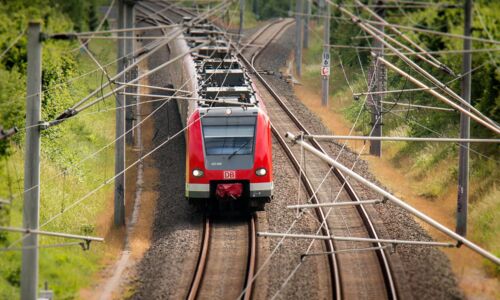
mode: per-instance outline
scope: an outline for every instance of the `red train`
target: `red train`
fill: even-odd
[[[272,162],[272,149],[269,119],[263,110],[258,107],[217,107],[213,108],[197,108],[188,120],[189,127],[187,135],[186,174],[186,197],[193,203],[211,206],[213,201],[238,201],[252,209],[263,210],[265,203],[270,201],[273,191]]]
[[[186,180],[185,195],[190,203],[209,209],[217,207],[221,203],[228,203],[253,210],[263,210],[266,203],[272,199],[273,193],[272,147],[271,140],[270,122],[263,103],[249,77],[229,46],[221,36],[222,32],[207,22],[196,25],[186,24],[186,35],[169,43],[170,56],[175,57],[187,52],[189,48],[198,47],[190,54],[183,57],[171,70],[170,76],[175,87],[188,92],[195,101],[177,100],[183,124],[186,128]]]

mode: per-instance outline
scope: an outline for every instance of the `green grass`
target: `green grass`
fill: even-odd
[[[59,125],[58,139],[52,139],[49,135],[42,138],[40,224],[42,224],[65,209],[113,175],[114,171],[114,146],[109,147],[94,157],[80,164],[76,164],[89,155],[114,140],[114,111],[96,113],[100,109],[112,108],[115,102],[111,97],[107,102],[83,112],[78,116]],[[93,242],[90,251],[84,251],[78,246],[74,246],[40,250],[40,288],[47,281],[50,289],[55,291],[57,299],[74,299],[81,288],[88,285],[93,274],[100,269],[105,247]],[[72,208],[43,228],[43,230],[97,236],[96,227],[98,217],[105,208],[106,201],[112,197],[112,185],[108,185],[78,205]],[[8,179],[0,181],[0,197],[9,199],[10,189],[15,196],[12,205],[8,207],[10,213],[3,212],[4,218],[8,218],[8,225],[22,227],[22,208],[23,198],[22,194],[23,180],[23,148],[14,145],[16,151],[7,161],[0,161],[0,177]],[[21,256],[19,251],[3,252],[0,256],[0,299],[17,299],[19,294]],[[101,75],[97,72],[73,83],[68,89],[73,103],[80,99],[92,89],[101,83]],[[95,41],[91,46],[99,60],[106,62],[114,60],[114,44],[106,41]],[[83,54],[79,56],[78,71],[82,74],[97,67]],[[10,233],[0,235],[0,247],[5,247],[19,238],[19,234]],[[66,243],[75,241],[41,236],[40,245]],[[66,171],[64,175],[58,176],[62,171]],[[109,71],[115,73],[113,66]]]
[[[500,190],[495,186],[492,191],[485,196],[481,201],[478,201],[471,206],[470,220],[472,220],[471,233],[471,238],[487,248],[492,250],[497,256],[500,256],[500,239],[498,238],[500,235]],[[486,268],[495,276],[500,277],[500,267],[488,261],[485,261]]]
[[[244,26],[244,29],[252,28],[256,27],[259,23],[259,22],[255,17],[251,9],[251,1],[246,1],[245,6],[243,28]],[[235,28],[239,26],[239,0],[238,2],[234,2],[231,6],[229,10],[229,25],[230,23],[232,28]]]

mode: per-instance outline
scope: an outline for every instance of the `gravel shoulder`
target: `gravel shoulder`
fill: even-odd
[[[159,171],[159,178],[155,188],[158,194],[158,198],[154,213],[154,220],[151,246],[137,267],[137,278],[133,283],[135,291],[131,299],[179,299],[185,297],[196,265],[201,237],[202,216],[192,210],[184,199],[185,149],[185,142],[183,135],[179,135],[154,153],[155,166]],[[174,134],[183,128],[175,101],[168,102],[155,102],[153,109],[160,108],[155,114],[154,121],[155,133],[152,138],[153,146],[158,146]],[[164,86],[169,82],[166,69],[149,76],[149,83],[153,86]],[[168,60],[168,50],[164,49],[151,56],[148,61],[149,70]],[[161,91],[150,90],[153,94],[161,93]]]
[[[397,246],[395,254],[389,254],[391,261],[396,268],[399,280],[404,289],[404,294],[412,296],[416,299],[462,299],[463,295],[459,289],[454,275],[451,270],[448,258],[438,249],[430,247],[416,246]],[[318,117],[302,104],[300,100],[295,97],[292,86],[280,75],[280,71],[287,67],[293,53],[294,37],[294,28],[291,27],[275,42],[265,49],[257,62],[257,69],[272,70],[275,75],[263,75],[278,93],[287,100],[289,105],[302,122],[313,134],[331,134]],[[388,203],[381,205],[376,205],[370,210],[370,214],[374,220],[381,237],[386,238],[413,240],[431,240],[429,234],[404,210],[392,204]],[[369,172],[367,163],[361,159],[357,161],[357,154],[345,148],[339,160],[349,168],[355,163],[354,170],[366,178],[380,185],[374,176]],[[375,199],[378,195],[352,181],[361,198],[368,199]],[[339,144],[330,143],[326,148],[330,155],[334,156],[338,155],[340,148]]]

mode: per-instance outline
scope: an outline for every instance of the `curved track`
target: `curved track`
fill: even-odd
[[[345,202],[360,201],[353,188],[336,168],[331,172],[329,165],[315,157],[308,157],[306,166],[299,165],[300,147],[290,147],[283,137],[287,131],[309,133],[288,107],[287,101],[281,98],[255,69],[254,62],[266,47],[294,22],[286,19],[270,23],[255,36],[248,44],[258,44],[259,47],[248,48],[240,58],[250,72],[250,76],[263,98],[273,125],[272,128],[274,135],[298,172],[303,168],[302,183],[311,197],[312,201],[317,203],[339,201]],[[255,226],[249,226],[237,222],[228,227],[207,218],[205,222],[203,238],[198,265],[187,299],[231,297],[233,290],[236,298],[242,289],[246,288],[245,298],[250,300],[252,286],[247,287],[247,279],[253,277],[251,272],[255,267]],[[331,279],[334,292],[333,298],[338,299],[347,298],[394,299],[399,298],[392,274],[389,261],[384,250],[368,251],[349,251],[354,248],[381,247],[382,245],[375,243],[334,242],[328,239],[325,243],[331,274]],[[322,234],[328,235],[378,238],[375,228],[365,208],[361,205],[331,209],[316,208],[318,219],[326,225],[321,227]],[[325,153],[326,152],[317,141],[310,141],[316,148]],[[174,12],[180,20],[186,12],[178,10]],[[255,224],[254,216],[248,224]],[[239,249],[239,251],[225,251],[228,249]],[[347,251],[335,254],[340,250]],[[245,253],[242,249],[247,249]]]
[[[261,50],[267,46],[269,41],[276,39],[281,33],[294,23],[294,19],[279,19],[273,21],[266,25],[261,28],[258,32],[254,34],[250,40],[245,43],[240,51],[243,56],[248,58],[253,66],[255,61],[262,52]]]
[[[336,255],[332,253],[330,257],[335,294],[336,299],[350,298],[397,299],[398,295],[387,255],[383,250],[364,252],[346,252]],[[275,39],[278,34],[266,34],[262,32],[258,36],[272,36],[266,43],[249,57],[240,56],[246,62],[246,67],[253,71],[252,78],[263,98],[272,122],[273,133],[299,173],[300,167],[297,159],[300,155],[300,147],[291,148],[285,141],[283,137],[287,131],[309,133],[289,108],[286,100],[282,99],[256,70],[254,63],[255,58]],[[337,202],[357,201],[361,200],[342,173],[335,169],[329,173],[330,166],[316,157],[308,157],[307,164],[305,168],[306,175],[302,177],[302,181],[311,197],[316,189],[317,191],[312,200],[317,203],[334,201],[338,193]],[[357,205],[331,209],[315,209],[321,221],[326,221],[327,229],[323,228],[323,234],[328,234],[328,229],[332,235],[378,238],[372,219],[363,205]],[[332,247],[336,250],[347,250],[355,248],[381,247],[381,244],[342,242],[334,242],[333,246],[327,245],[328,249]],[[312,145],[324,153],[327,153],[318,142],[313,140]],[[283,30],[290,24],[281,24]],[[331,174],[324,178],[327,173]]]

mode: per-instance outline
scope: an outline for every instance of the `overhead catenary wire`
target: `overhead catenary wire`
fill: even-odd
[[[0,60],[9,52],[11,48],[15,46],[21,38],[25,35],[27,28],[26,26],[12,41],[7,47],[0,55]]]
[[[93,39],[108,40],[156,40],[169,39],[169,37],[167,36],[140,36],[142,37],[134,36],[93,36]],[[78,36],[78,38],[84,39],[87,36]]]
[[[475,42],[481,42],[487,44],[500,44],[500,41],[481,38],[470,36],[471,37],[458,34],[448,33],[440,31],[427,29],[423,28],[390,23],[385,24],[382,22],[364,19],[359,18],[362,21],[374,25],[387,25],[391,26],[395,28],[402,29],[410,31],[419,32],[435,35],[443,36],[451,38],[460,39],[469,39]],[[346,22],[352,22],[350,18],[342,17],[331,16],[328,18]],[[312,14],[311,13],[310,17],[320,18],[324,18],[324,15]],[[329,0],[324,0],[333,5],[338,5],[333,3]],[[304,15],[303,13],[298,15]]]
[[[404,122],[413,124],[423,129],[444,138],[443,134],[436,131],[412,119],[404,118],[393,111],[387,111],[396,117],[404,120]],[[461,74],[455,78],[447,82],[446,85],[448,85],[457,80],[468,74],[472,73],[488,64],[487,62],[486,62],[478,66],[465,73]],[[484,154],[465,145],[460,143],[455,143],[460,147],[465,147],[469,148],[469,151],[473,152],[473,153],[486,159],[496,161],[496,160],[491,157]],[[423,88],[416,88],[414,89],[397,90],[391,91],[385,91],[388,92],[395,92],[399,93],[405,91],[416,91],[427,90]],[[358,60],[362,71],[364,75],[362,63],[358,53]],[[391,53],[387,53],[384,55],[392,55]],[[437,89],[437,87],[433,87],[432,89]],[[358,95],[366,94],[367,93],[362,93]],[[399,1],[395,0],[393,1]],[[433,51],[436,52],[438,51]],[[403,53],[406,54],[408,53]],[[368,81],[367,84],[368,86]]]
[[[0,252],[23,251],[21,250],[32,249],[46,249],[57,248],[73,246],[79,246],[83,248],[85,250],[87,246],[82,242],[70,242],[68,243],[50,244],[46,245],[32,246],[20,247],[4,248],[0,248]]]
[[[107,63],[102,65],[103,67],[107,67],[113,64],[122,59],[126,58],[130,56],[138,57],[140,56],[159,49],[164,43],[157,43],[158,41],[153,42],[149,43],[142,47],[138,49],[132,51],[121,57],[114,59]],[[63,82],[58,83],[50,87],[43,90],[42,93],[45,93],[61,86],[75,81],[90,75],[102,69],[99,67],[85,73],[69,79]],[[98,93],[107,86],[100,85],[98,92],[97,90],[94,95]],[[35,94],[25,96],[28,98],[35,96]]]
[[[358,0],[354,1],[361,6],[365,11],[369,12],[372,17],[376,18],[380,22],[384,23],[384,27],[387,27],[391,30],[397,35],[403,39],[415,48],[424,53],[422,54],[416,53],[413,49],[398,41],[378,28],[374,27],[370,29],[376,30],[380,34],[384,36],[391,42],[395,44],[416,56],[421,60],[451,75],[455,75],[453,71],[448,67],[439,61],[431,55],[424,49],[394,27],[391,27],[387,21],[372,10],[364,5]]]
[[[386,243],[395,245],[402,244],[411,245],[428,246],[453,247],[457,246],[455,244],[447,242],[420,241],[416,240],[408,240],[386,239],[378,239],[357,237],[353,237],[333,236],[335,235],[327,236],[322,235],[300,234],[286,234],[282,233],[266,232],[257,232],[258,236],[267,237],[282,237],[303,239],[322,240],[346,241],[357,242]]]
[[[154,149],[150,152],[143,156],[138,160],[131,165],[127,167],[119,173],[105,181],[105,182],[69,206],[64,209],[59,213],[53,216],[47,221],[43,223],[40,227],[41,228],[47,225],[63,214],[71,209],[111,182],[118,176],[120,176],[133,166],[142,161],[142,159],[148,156],[155,151],[165,144],[161,144],[161,145]],[[168,101],[166,101],[152,112],[145,118],[141,119],[141,121],[127,131],[121,136],[116,138],[115,140],[85,159],[95,156],[95,154],[99,152],[113,144],[135,128],[140,125],[144,122],[155,113],[161,109]],[[10,248],[26,238],[29,235],[25,235],[25,236],[17,240],[10,244],[8,248]],[[187,129],[187,125],[185,128],[169,138],[166,142],[167,142],[174,138],[181,133]],[[192,80],[196,78],[196,75],[183,83],[179,90],[180,90]],[[217,66],[217,70],[218,68],[224,63],[221,63]],[[205,115],[199,118],[201,119],[207,115]],[[63,173],[62,171],[58,176]],[[26,189],[23,193],[27,192]],[[193,123],[197,121],[196,119]],[[33,189],[34,187],[29,188]],[[210,77],[214,75],[212,74]],[[226,76],[227,79],[227,73]]]
[[[71,108],[54,120],[50,121],[47,126],[49,127],[54,126],[60,124],[63,120],[67,120],[67,117],[75,115],[84,110],[98,103],[107,98],[113,94],[126,88],[126,85],[120,85],[109,92],[86,104],[82,105],[77,108]],[[146,73],[140,75],[129,82],[134,83],[147,76],[167,66],[188,54],[205,45],[206,44],[202,44],[186,52],[181,54],[176,57],[171,59],[164,63],[151,70]]]
[[[500,44],[500,41],[496,40],[492,40],[488,39],[462,35],[458,34],[449,33],[421,28],[390,23],[385,24],[381,22],[377,21],[368,20],[362,19],[363,22],[369,23],[375,25],[384,25],[391,26],[395,28],[403,29],[416,32],[420,32],[428,34],[435,35],[443,36],[451,38],[471,40],[471,41],[480,42],[488,44]]]
[[[500,48],[474,48],[476,49],[464,50],[459,49],[455,50],[452,49],[448,50],[440,50],[432,51],[418,52],[420,51],[406,52],[402,51],[401,53],[408,56],[412,56],[418,54],[425,54],[425,53],[442,55],[447,54],[461,54],[465,53],[488,52],[499,52]],[[371,47],[367,46],[357,46],[341,44],[329,44],[328,46],[331,48],[350,49],[361,50],[366,51],[381,50],[382,48]],[[385,56],[396,56],[396,54],[392,53],[384,53]]]
[[[105,23],[109,16],[113,8],[115,1],[116,0],[111,0],[110,4],[104,16],[98,25],[96,29],[96,31],[99,31]],[[72,52],[79,51],[82,47],[86,47],[89,42],[91,41],[92,37],[92,35],[90,38],[78,47],[75,48],[70,51]]]
[[[374,8],[397,9],[413,9],[438,8],[456,8],[460,7],[456,4],[446,3],[437,3],[427,2],[429,3],[413,4],[400,4],[400,5],[382,4],[378,5],[374,4],[366,4],[362,5],[356,4],[343,4],[343,6],[351,8],[356,8],[365,6],[370,8]]]
[[[451,96],[458,101],[464,106],[471,110],[471,113],[477,114],[475,120],[480,120],[479,123],[496,132],[500,132],[500,126],[486,116],[448,87],[429,73],[415,63],[406,56],[402,54],[389,43],[380,36],[385,34],[374,27],[365,23],[352,13],[341,6],[333,3],[329,0],[324,0],[336,7],[342,12],[351,17],[353,22],[386,46],[390,50],[397,54],[399,58],[400,58],[411,67],[429,80],[444,92]],[[466,110],[462,108],[462,110]]]
[[[445,137],[442,132],[439,132],[428,127],[421,123],[411,119],[407,118],[404,117],[394,113],[391,111],[387,112],[389,113],[405,122],[405,123],[410,124],[410,123],[421,128],[442,138],[444,138]],[[459,147],[468,147],[470,151],[479,156],[485,159],[496,162],[496,163],[500,163],[500,161],[497,160],[490,156],[488,156],[468,146],[466,146],[460,143],[455,144]]]
[[[206,45],[208,43],[203,43],[194,48],[191,49],[163,63],[151,70],[145,73],[138,76],[129,82],[132,83],[138,82],[141,79],[154,73],[163,68],[164,68],[180,59],[189,54]],[[116,88],[91,102],[81,106],[74,111],[77,113],[86,109],[105,99],[115,92],[119,91],[126,88],[126,85],[123,85]]]
[[[111,83],[111,78],[109,74],[109,73],[104,66],[102,66],[100,62],[99,62],[91,51],[88,47],[83,47],[84,50],[88,55],[91,59],[93,61],[106,77],[109,83],[110,81]],[[79,40],[82,45],[83,45],[83,43],[80,38]],[[115,96],[116,98],[116,93]]]
[[[107,148],[114,144],[117,140],[121,138],[130,132],[138,126],[139,126],[151,116],[161,108],[163,104],[155,110],[140,122],[136,124],[121,136],[117,138],[113,141],[109,143],[95,152],[81,160],[77,165],[93,157]],[[176,89],[175,92],[179,91],[183,91],[182,88],[192,80],[195,78],[190,78],[189,80],[184,83],[180,89]],[[20,192],[15,195],[22,194],[23,194],[39,186],[34,186],[30,188]],[[65,173],[64,171],[51,178],[52,179],[56,178],[60,176]],[[157,99],[149,102],[162,101],[164,101],[161,99]],[[73,118],[71,117],[73,116],[70,116],[63,118],[64,120]],[[220,63],[217,67],[217,70],[221,65]],[[119,108],[112,108],[114,109],[108,109],[110,110],[114,110]],[[23,190],[20,187],[19,190]],[[174,93],[174,97],[175,95],[177,93]],[[167,99],[171,99],[173,98],[169,98]],[[98,69],[95,70],[99,70],[99,67]],[[211,74],[210,77],[212,76]],[[126,83],[129,84],[131,83]],[[95,112],[90,112],[93,113]]]
[[[357,93],[353,94],[354,97],[358,97],[362,95],[377,94],[386,94],[397,93],[408,92],[425,91],[430,89],[434,89],[435,90],[439,88],[437,87],[429,87],[427,88],[419,88],[399,89],[395,90],[379,91],[365,92]],[[449,85],[453,82],[461,78],[467,74],[470,74],[483,67],[487,65],[488,63],[486,62],[476,67],[465,73],[461,74],[455,78],[445,83],[445,85]]]
[[[456,110],[451,108],[438,107],[432,106],[422,105],[414,104],[407,102],[398,102],[384,101],[380,101],[381,103],[386,104],[390,104],[400,106],[405,106],[409,108],[428,109],[432,110],[447,111],[452,112],[456,112]]]
[[[166,39],[157,45],[152,49],[145,54],[136,59],[134,63],[129,65],[120,72],[113,77],[112,76],[112,81],[113,81],[119,78],[124,74],[129,71],[137,65],[143,60],[151,55],[161,48],[161,46],[165,45],[178,36],[184,31],[180,28],[171,32],[171,37],[168,39]],[[96,89],[84,98],[79,101],[70,108],[60,115],[58,118],[66,118],[68,114],[72,114],[84,103],[90,99],[111,83],[108,82]],[[208,17],[213,14],[217,12],[220,8],[214,8],[214,10],[209,13],[205,16],[200,16],[192,21],[195,23],[200,22],[204,17]],[[220,6],[223,7],[229,1],[223,1]]]
[[[157,45],[152,49],[145,54],[137,58],[136,61],[128,66],[111,78],[111,81],[117,80],[119,78],[124,74],[128,72],[142,61],[150,56],[160,49],[165,45],[172,40],[182,33],[182,30],[178,29],[171,33],[171,39],[166,39]],[[99,87],[93,91],[88,95],[73,105],[72,108],[75,109],[77,108],[97,94],[103,89],[110,85],[112,83],[108,82]]]
[[[178,92],[188,94],[192,94],[192,92],[187,90],[183,90],[179,89],[162,87],[158,86],[147,85],[143,84],[132,83],[124,82],[115,82],[118,84],[131,86],[138,87],[143,87],[155,89],[157,90],[170,91]]]
[[[75,239],[88,241],[92,241],[103,242],[104,240],[105,239],[99,237],[87,236],[57,232],[45,231],[37,229],[23,228],[16,227],[0,226],[0,231],[15,232],[17,233],[32,234],[47,236],[63,238],[70,239]]]
[[[307,257],[311,250],[315,240],[312,240],[309,245],[305,253],[301,257],[299,261],[289,274],[278,290],[273,296],[272,299],[276,299],[277,297],[290,281],[298,271],[300,267],[305,261],[303,258]],[[324,220],[321,221],[318,229],[315,234],[319,234],[323,226],[327,226],[327,219],[333,211],[335,207],[330,206],[325,216]],[[337,193],[335,197],[331,203],[339,203],[337,202],[349,179],[349,175],[342,184]],[[362,149],[357,156],[351,168],[349,169],[353,170],[358,162],[362,152],[366,145],[365,143]],[[326,174],[319,186],[320,186],[321,186],[327,177],[334,168],[332,164],[329,171]],[[374,83],[375,73],[373,73],[372,78],[370,84]],[[370,131],[370,135],[372,134],[375,128],[375,123]],[[337,161],[340,157],[340,153],[336,156],[335,161]],[[338,211],[344,220],[342,210]],[[355,125],[352,126],[349,136],[353,130]],[[341,149],[344,150],[345,142]],[[381,247],[381,243],[377,243],[379,247]],[[367,101],[368,97],[365,97],[365,102]],[[286,236],[283,236],[282,239],[286,239]],[[306,202],[310,204],[310,200]],[[318,191],[319,187],[318,188],[316,191]]]
[[[282,237],[278,242],[272,251],[263,262],[257,270],[252,278],[249,279],[249,283],[252,284],[261,273],[274,255],[275,255],[283,243],[286,237]],[[308,202],[311,202],[316,196],[321,187],[324,183],[332,170],[333,170],[333,165],[325,175],[320,183],[313,192],[309,198]],[[292,230],[300,219],[304,214],[304,210],[302,210],[294,219],[286,231],[288,234]],[[349,135],[353,133],[356,126],[360,118],[361,114],[363,110],[363,106],[361,106],[358,112],[354,122],[349,131]],[[339,159],[341,155],[345,149],[347,145],[347,140],[342,145],[336,159]],[[375,76],[371,76],[369,84],[367,80],[368,89],[370,89],[375,82]],[[336,197],[338,197],[343,189],[346,182],[344,182],[341,187]],[[244,294],[247,288],[244,288],[242,292],[237,299],[240,299]],[[353,169],[360,157],[361,153],[360,152],[353,165]],[[364,102],[366,103],[368,97],[365,97]],[[323,222],[321,222],[320,229],[323,225]]]
[[[381,57],[377,57],[377,59],[384,63],[384,64],[404,77],[407,78],[416,85],[420,87],[426,89],[424,90],[434,96],[441,101],[451,106],[457,110],[467,115],[485,127],[498,134],[500,134],[500,130],[499,126],[496,126],[488,122],[467,110],[461,106],[450,100],[441,94],[430,88],[426,85],[408,74],[388,61]]]
[[[487,34],[489,39],[493,41],[494,39],[491,33],[486,26],[479,8],[475,9],[473,9],[473,12],[477,15],[481,25],[483,29],[486,33]],[[488,52],[488,55],[493,64],[498,68],[498,66],[497,62],[490,52]],[[473,2],[473,6],[476,6],[477,4],[478,3],[474,4]]]
[[[79,37],[85,37],[92,36],[92,38],[96,38],[98,37],[94,35],[96,35],[125,32],[146,31],[153,30],[176,27],[179,25],[176,24],[172,25],[163,25],[153,26],[135,27],[127,28],[113,29],[100,31],[78,32],[68,32],[54,33],[50,35],[69,35]],[[136,38],[140,38],[142,37],[138,37]]]
[[[428,142],[451,142],[458,143],[462,142],[473,143],[500,143],[500,139],[490,139],[472,138],[464,139],[460,138],[438,137],[412,137],[390,136],[377,137],[371,136],[356,136],[348,135],[350,136],[338,135],[305,135],[304,137],[305,139],[324,140],[371,140],[394,141],[405,141]]]
[[[89,197],[94,194],[102,188],[113,181],[116,177],[120,176],[130,169],[138,164],[162,147],[181,134],[185,131],[195,123],[200,121],[200,120],[208,115],[210,110],[221,109],[225,109],[225,107],[217,108],[219,107],[211,107],[204,115],[197,118],[180,130],[173,135],[168,137],[165,141],[161,143],[150,151],[143,155],[137,160],[133,162],[121,171],[114,175],[113,177],[109,178],[96,188],[79,199],[74,202],[63,210],[50,218],[39,227],[41,228],[47,225],[63,214],[82,202]]]
[[[209,103],[213,103],[228,104],[239,106],[254,106],[254,104],[250,103],[246,103],[234,101],[221,100],[204,98],[194,97],[176,96],[170,98],[176,98],[174,99],[184,100],[201,101]],[[127,95],[144,97],[161,98],[169,98],[164,95],[154,94],[132,93],[125,92],[121,92],[118,94]]]
[[[310,145],[297,139],[295,143],[303,144],[306,149],[322,159],[333,165],[343,172],[350,175],[350,177],[366,187],[383,196],[392,203],[402,208],[421,220],[455,240],[461,244],[465,245],[470,249],[495,263],[495,264],[500,265],[500,259],[493,254],[475,244],[469,240],[461,236],[408,204],[360,175],[325,154],[321,153]],[[292,133],[287,133],[287,137],[292,140],[296,138]]]

